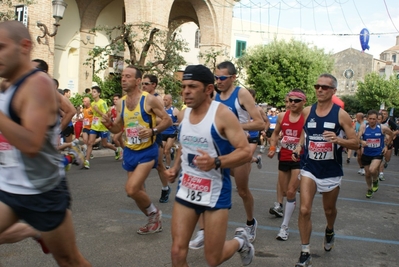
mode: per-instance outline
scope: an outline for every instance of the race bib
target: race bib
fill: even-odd
[[[376,148],[380,147],[380,140],[379,138],[377,139],[366,139],[367,147],[372,148]]]
[[[128,145],[132,145],[144,143],[148,141],[149,139],[150,138],[141,139],[139,136],[139,131],[144,127],[129,127],[125,129],[126,134],[127,142]]]
[[[6,140],[4,136],[0,133],[0,165],[3,167],[13,167],[18,166],[18,161],[17,152],[15,148]]]
[[[99,118],[97,117],[93,117],[92,124],[94,125],[98,125],[99,123]]]
[[[205,206],[210,204],[212,187],[212,179],[195,176],[190,174],[184,173],[181,181],[179,190],[177,194],[177,197],[188,202],[195,203],[193,204],[201,205]]]
[[[84,118],[83,123],[84,126],[89,126],[90,125],[90,121],[89,118]]]
[[[276,123],[271,123],[269,128],[271,129],[275,129],[276,125]]]
[[[299,142],[299,138],[297,137],[288,136],[284,136],[281,140],[281,146],[286,149],[293,151],[297,148],[296,147]]]
[[[309,145],[308,150],[309,158],[315,160],[329,160],[334,159],[334,145],[333,143],[323,142],[319,142],[309,141]]]

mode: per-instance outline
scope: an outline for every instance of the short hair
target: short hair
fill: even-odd
[[[112,96],[115,97],[121,98],[121,94],[117,93],[116,93]]]
[[[58,90],[59,84],[59,83],[57,79],[53,78],[54,83],[56,84]]]
[[[147,78],[151,81],[150,82],[157,84],[155,85],[158,85],[158,80],[157,76],[151,74],[147,74],[143,76],[143,79]]]
[[[337,88],[337,79],[332,75],[328,73],[324,73],[320,75],[319,78],[323,77],[330,78],[332,81],[332,87]]]
[[[93,87],[90,89],[95,90],[100,94],[101,94],[101,88],[98,86],[91,86]]]
[[[68,89],[65,89],[63,90],[64,94],[68,93],[72,90]]]
[[[367,116],[373,115],[374,113],[378,118],[379,114],[377,110],[369,110],[367,114]]]
[[[60,89],[57,89],[60,94],[63,95],[64,95],[64,90]]]
[[[37,67],[36,68],[46,73],[47,73],[49,68],[47,63],[44,60],[40,59],[35,59],[31,61],[38,63]]]
[[[217,69],[227,69],[230,76],[231,75],[237,74],[237,71],[233,63],[229,61],[225,61],[221,63],[220,62],[217,66]]]
[[[14,20],[10,20],[8,21],[4,21],[0,23],[0,28],[2,28],[6,30],[8,34],[8,37],[14,41],[15,43],[19,43],[22,39],[27,39],[30,41],[32,41],[31,37],[27,28],[24,24],[18,21]]]
[[[135,79],[136,78],[140,78],[141,80],[142,76],[142,73],[140,69],[136,66],[132,65],[128,65],[127,68],[135,69],[136,71]]]
[[[86,88],[85,91],[86,95],[87,94],[91,92],[91,89],[90,88]]]

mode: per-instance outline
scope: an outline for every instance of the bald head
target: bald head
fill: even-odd
[[[172,104],[172,96],[169,94],[167,94],[163,97],[164,105],[166,108],[170,108],[170,107]]]
[[[28,30],[21,22],[13,20],[9,20],[11,21],[5,21],[0,23],[0,30],[4,30],[8,33],[8,37],[17,43],[24,39],[29,39],[27,40],[31,41],[31,37]]]

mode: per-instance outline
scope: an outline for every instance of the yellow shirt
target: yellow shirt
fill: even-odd
[[[104,100],[100,99],[96,102],[97,101],[93,101],[91,104],[93,115],[93,117],[91,127],[92,130],[104,132],[102,131],[108,131],[108,129],[102,124],[101,120],[102,118],[100,114],[95,111],[94,106],[97,106],[100,111],[105,114],[106,113],[107,113],[108,108],[106,103]]]
[[[146,111],[145,104],[148,94],[147,92],[143,92],[138,103],[135,108],[131,111],[127,109],[125,102],[126,102],[126,96],[122,97],[122,112],[121,116],[123,120],[126,134],[125,146],[133,150],[141,150],[146,148],[152,145],[155,140],[155,136],[149,137],[151,138],[142,139],[138,137],[138,132],[143,128],[147,128],[152,129],[156,124],[156,115],[152,113],[149,113]]]

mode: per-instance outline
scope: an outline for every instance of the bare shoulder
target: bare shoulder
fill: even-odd
[[[311,106],[308,106],[304,108],[302,112],[302,116],[303,115],[305,119],[307,118],[310,112],[311,108]]]

